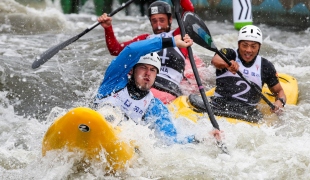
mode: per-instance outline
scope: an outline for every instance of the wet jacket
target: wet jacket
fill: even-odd
[[[167,92],[177,97],[183,94],[179,86],[182,79],[183,79],[185,67],[185,59],[188,55],[187,48],[167,48],[165,49],[160,49],[158,53],[162,59],[162,68],[155,82],[154,88],[159,90]],[[117,56],[125,47],[133,42],[143,40],[155,35],[147,34],[142,34],[136,37],[131,40],[121,43],[117,40],[114,34],[112,26],[105,28],[105,37],[107,46],[111,55]],[[194,12],[194,8],[190,0],[180,0],[180,4],[183,9],[183,12],[189,11]],[[180,27],[171,32],[172,36],[180,35]],[[169,70],[171,72],[166,72]]]
[[[100,86],[97,94],[95,98],[95,103],[97,99],[101,99],[111,95],[116,92],[120,91],[122,89],[127,85],[128,81],[128,77],[127,75],[133,67],[138,61],[140,57],[146,54],[157,51],[167,46],[171,47],[171,45],[176,46],[173,38],[161,38],[157,37],[155,38],[146,40],[133,43],[126,47],[111,63],[107,69],[103,80]],[[186,143],[194,141],[194,136],[188,137],[184,139],[178,139],[176,130],[171,120],[171,115],[169,111],[165,105],[157,98],[153,98],[147,110],[144,115],[143,121],[151,128],[155,128],[155,134],[163,138],[168,143]],[[167,43],[167,39],[171,42]]]

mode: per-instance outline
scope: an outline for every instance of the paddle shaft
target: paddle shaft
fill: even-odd
[[[206,96],[205,91],[201,82],[199,75],[194,59],[192,49],[191,47],[187,47],[188,52],[190,61],[195,78],[200,92],[202,98],[208,113],[209,117],[210,120],[214,128],[218,129],[220,131],[219,126],[216,120],[213,112],[210,106]],[[175,2],[174,4],[175,8],[175,14],[179,27],[181,31],[181,36],[184,37],[186,33],[185,32],[184,24],[182,23],[181,16],[179,11],[180,7],[180,3],[179,2]]]
[[[242,73],[238,70],[237,73],[247,84],[251,86],[251,88],[254,88],[255,90],[268,105],[273,109],[275,109],[274,103],[273,105],[262,93],[261,90],[260,90],[253,84],[244,77]],[[216,52],[230,67],[232,63],[228,60],[228,58],[224,55],[217,49],[213,52]]]
[[[42,54],[41,53],[40,57],[35,60],[32,65],[32,68],[35,69],[39,67],[46,62],[51,58],[57,53],[64,48],[72,43],[76,41],[84,35],[96,27],[101,23],[97,22],[95,23],[86,29],[81,33],[71,38],[66,41],[54,46],[46,51]],[[112,16],[126,7],[134,1],[136,0],[130,0],[116,9],[109,14],[107,15],[111,17]]]

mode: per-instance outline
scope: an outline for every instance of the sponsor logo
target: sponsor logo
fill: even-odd
[[[226,55],[227,53],[227,49],[223,48],[222,51],[222,53]]]
[[[141,59],[146,60],[152,61],[156,63],[157,61],[157,60],[160,61],[160,59],[154,60],[156,59],[154,59],[151,57],[145,57],[145,56]]]
[[[168,37],[167,33],[165,32],[163,32],[159,34],[161,38],[162,37]]]
[[[136,105],[133,109],[133,111],[139,114],[143,114],[143,111],[137,106]]]
[[[132,103],[127,99],[124,103],[124,104],[126,107],[130,107]]]
[[[251,76],[256,77],[260,77],[260,75],[254,72],[251,72]]]
[[[251,35],[246,35],[245,37],[255,38],[256,39],[258,37]]]
[[[245,74],[249,74],[249,71],[246,69],[244,69],[243,72]]]
[[[151,14],[158,14],[158,7],[151,7]]]
[[[160,71],[163,72],[169,73],[168,72],[168,68],[164,67],[161,67]]]

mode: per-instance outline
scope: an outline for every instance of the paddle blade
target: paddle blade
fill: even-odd
[[[192,12],[185,12],[182,19],[184,24],[186,33],[193,39],[193,41],[199,45],[208,49],[215,52],[218,50],[213,42],[211,35],[207,27],[203,21],[199,16]]]
[[[36,59],[33,63],[32,66],[33,69],[35,69],[39,67],[51,58],[57,53],[64,48],[70,44],[74,42],[79,39],[79,36],[75,36],[62,43],[55,46],[54,46],[46,51],[37,58]]]
[[[32,67],[34,69],[38,68],[39,67],[51,58],[62,49],[69,45],[70,44],[76,41],[81,37],[93,29],[101,23],[97,22],[90,27],[86,29],[81,33],[73,37],[62,43],[58,45],[54,46],[46,51],[38,58],[33,62]],[[136,0],[130,0],[126,2],[126,3],[119,7],[109,14],[107,15],[111,17],[118,12],[126,7],[134,1]]]
[[[229,152],[225,144],[221,141],[217,141],[216,143],[218,147],[222,150],[222,152],[229,155]]]

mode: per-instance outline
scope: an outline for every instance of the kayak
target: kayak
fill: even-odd
[[[42,143],[42,155],[46,156],[49,151],[55,150],[66,149],[73,152],[79,151],[84,153],[84,159],[90,161],[107,162],[108,164],[107,169],[115,171],[122,169],[130,164],[135,154],[135,145],[131,142],[127,142],[117,136],[121,131],[118,129],[117,122],[111,123],[101,113],[86,107],[78,107],[71,110],[61,117],[55,120],[45,134]],[[204,114],[203,112],[199,112],[191,103],[200,95],[194,94],[191,96],[181,96],[168,105],[169,110],[174,114],[175,118],[183,116],[195,122],[197,122]],[[298,87],[296,79],[286,74],[279,74],[280,82],[285,91],[287,98],[287,104],[297,104],[298,92]],[[273,103],[274,99],[267,87],[264,86],[263,91],[264,95]],[[245,122],[256,126],[257,124],[233,118],[224,118],[232,123]],[[210,96],[214,93],[214,89],[206,92],[206,96]],[[199,106],[198,102],[195,107]],[[104,157],[100,156],[104,153]]]
[[[180,96],[173,101],[168,106],[169,110],[171,111],[175,118],[184,117],[194,122],[196,122],[206,114],[205,106],[200,95],[195,94],[191,94],[188,96]],[[297,80],[293,77],[286,74],[282,74],[278,73],[280,83],[286,95],[287,99],[286,104],[296,105],[298,100],[298,85]],[[224,119],[233,124],[240,123],[238,122],[247,123],[255,126],[259,126],[258,122],[250,119],[243,114],[228,114],[224,116],[226,117],[220,116],[216,116],[216,118]],[[264,117],[268,118],[268,116],[273,116],[269,110],[269,106],[262,99],[257,108],[263,113]],[[275,98],[270,91],[266,85],[264,85],[262,91],[263,95],[271,102],[275,102]],[[215,88],[213,88],[205,93],[208,98],[214,94]]]
[[[107,168],[117,170],[124,168],[127,165],[134,155],[135,150],[133,144],[125,142],[119,139],[118,134],[121,130],[116,129],[98,112],[89,108],[83,107],[78,107],[71,110],[55,121],[53,123],[48,129],[43,139],[42,146],[42,155],[44,156],[51,150],[56,150],[65,148],[69,151],[80,151],[84,153],[84,159],[88,161],[108,162]],[[101,157],[101,153],[105,155],[105,157]]]
[[[130,141],[129,143],[124,141],[118,137],[120,131],[116,121],[110,122],[105,117],[110,117],[102,112],[96,111],[86,107],[78,107],[71,110],[61,117],[55,120],[51,126],[48,129],[44,136],[42,143],[42,155],[46,156],[49,151],[56,150],[66,149],[71,152],[76,152],[76,151],[84,153],[83,159],[88,162],[92,161],[103,162],[108,162],[107,168],[111,169],[115,171],[122,169],[130,163],[134,156],[136,148]],[[203,61],[196,56],[196,63],[201,67],[205,67]],[[192,71],[186,70],[186,75],[188,79],[195,78],[190,75]],[[186,69],[191,69],[188,58],[186,61]],[[107,114],[111,113],[118,118],[119,113],[115,112],[106,112]],[[104,109],[105,112],[110,110]],[[100,156],[104,153],[104,157]]]

